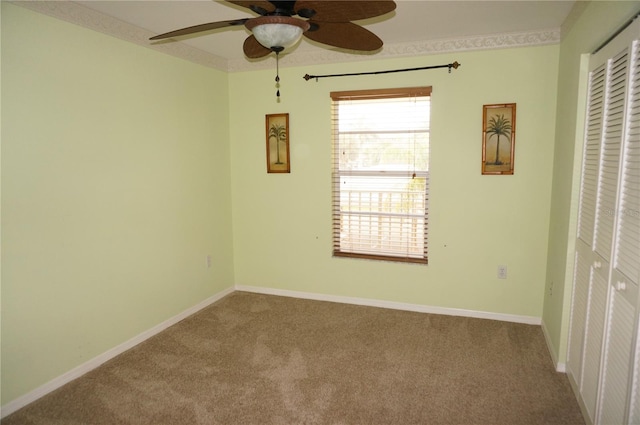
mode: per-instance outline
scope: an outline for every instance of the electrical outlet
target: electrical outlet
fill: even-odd
[[[498,266],[497,277],[500,279],[506,279],[507,277],[507,266],[505,265],[500,265]]]
[[[212,264],[212,259],[211,255],[207,255],[206,260],[206,264],[207,268],[211,268]]]

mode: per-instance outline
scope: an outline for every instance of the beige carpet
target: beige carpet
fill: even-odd
[[[582,417],[565,375],[555,372],[540,327],[487,320],[426,314],[239,292],[235,293],[6,418],[2,425],[29,424],[63,425],[114,424],[244,424],[386,424],[584,424]]]

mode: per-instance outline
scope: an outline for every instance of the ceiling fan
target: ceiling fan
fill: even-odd
[[[253,18],[245,18],[207,23],[176,30],[152,37],[150,40],[160,40],[228,27],[243,25],[253,33],[243,43],[244,54],[249,58],[261,58],[273,52],[277,55],[286,48],[294,46],[303,35],[309,39],[329,46],[360,51],[374,51],[382,47],[383,43],[381,39],[370,31],[352,21],[376,17],[393,11],[396,7],[394,0],[331,0],[327,1],[315,0],[279,1],[265,0],[225,0],[235,5],[247,8],[261,16]]]

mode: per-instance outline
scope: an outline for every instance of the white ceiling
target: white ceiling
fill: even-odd
[[[553,0],[543,1],[510,0],[496,1],[440,1],[396,0],[397,6],[395,11],[380,17],[358,22],[379,36],[385,44],[379,55],[390,52],[394,46],[404,46],[419,43],[475,37],[490,37],[503,36],[519,35],[523,37],[528,33],[546,32],[558,35],[560,27],[576,1]],[[71,5],[76,9],[61,18],[73,21],[79,14],[78,9],[88,8],[92,14],[92,25],[105,32],[129,31],[134,27],[143,30],[146,39],[150,36],[189,26],[210,22],[256,16],[252,11],[220,0],[167,0],[109,1],[89,0],[70,2],[36,2],[41,3],[56,3],[55,8],[61,9],[60,3]],[[210,31],[199,36],[188,36],[175,40],[145,43],[176,49],[176,45],[191,47],[235,63],[250,62],[243,56],[242,47],[243,41],[251,33],[241,26]],[[320,58],[327,50],[334,51],[338,50],[304,39],[290,53],[300,52]],[[96,16],[110,19],[111,24],[96,22]],[[132,24],[128,26],[113,25],[114,20]],[[48,5],[47,9],[52,10],[54,6]]]

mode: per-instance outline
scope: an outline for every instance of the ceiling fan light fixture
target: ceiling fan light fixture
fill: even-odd
[[[274,15],[272,16],[265,16],[251,19],[245,23],[245,27],[251,31],[259,43],[265,47],[270,49],[279,48],[279,50],[293,46],[299,41],[303,33],[310,28],[310,24],[306,21],[288,16],[282,16]]]

